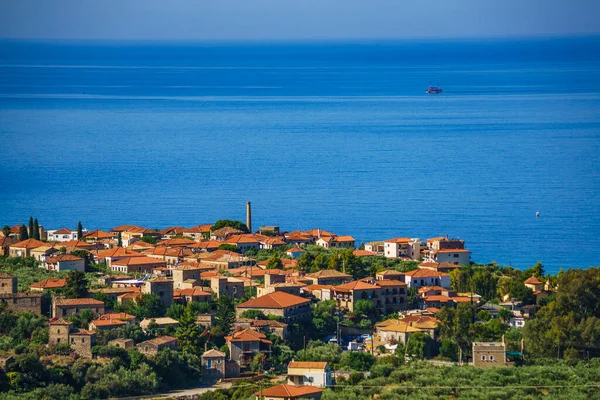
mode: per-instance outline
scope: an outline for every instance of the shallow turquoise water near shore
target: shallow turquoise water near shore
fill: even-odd
[[[46,228],[75,227],[78,219],[91,229],[130,223],[152,227],[206,223],[221,218],[244,219],[245,201],[252,200],[254,224],[277,224],[287,230],[319,227],[365,241],[401,236],[431,237],[447,234],[464,238],[476,261],[493,261],[525,267],[542,260],[549,270],[600,265],[600,166],[597,158],[600,148],[600,39],[594,38],[511,41],[289,44],[168,44],[32,42],[0,42],[0,224],[24,222],[34,214]],[[439,96],[424,95],[430,80],[446,90]]]

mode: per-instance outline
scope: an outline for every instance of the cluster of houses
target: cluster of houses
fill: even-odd
[[[412,333],[423,332],[436,339],[438,332],[438,322],[435,315],[440,308],[464,302],[479,302],[481,297],[474,293],[458,293],[450,289],[450,272],[471,261],[463,240],[438,237],[422,241],[416,238],[398,238],[365,244],[364,250],[353,250],[357,257],[381,256],[393,259],[421,261],[417,270],[406,272],[391,270],[378,272],[376,276],[355,280],[351,275],[335,270],[323,270],[313,273],[304,273],[297,268],[298,260],[306,251],[303,246],[314,244],[326,248],[355,248],[356,241],[350,236],[341,236],[319,229],[304,231],[281,232],[277,226],[263,227],[255,233],[245,233],[230,226],[211,231],[211,224],[189,228],[172,227],[159,231],[131,225],[118,226],[107,232],[99,230],[85,231],[79,238],[76,231],[61,229],[42,232],[46,242],[34,239],[18,240],[14,226],[7,237],[0,236],[0,253],[14,257],[34,257],[42,268],[52,271],[84,271],[86,259],[69,253],[84,250],[93,262],[103,264],[113,273],[99,278],[88,297],[75,299],[51,298],[50,344],[67,344],[82,357],[91,357],[98,330],[113,329],[136,323],[134,316],[105,310],[103,302],[91,297],[100,292],[119,304],[134,303],[145,293],[157,294],[166,308],[174,303],[209,302],[224,295],[242,300],[248,287],[256,287],[256,297],[237,305],[237,317],[234,330],[226,336],[228,355],[215,349],[204,352],[202,363],[207,382],[236,377],[248,370],[255,356],[260,352],[270,358],[272,344],[267,335],[287,336],[288,325],[311,316],[311,303],[334,299],[341,310],[352,313],[358,300],[369,300],[380,314],[399,313],[400,317],[376,324],[371,346],[406,343]],[[330,379],[327,363],[311,363],[291,362],[288,384],[264,390],[262,395],[268,398],[318,398]],[[17,292],[17,278],[4,272],[0,276],[0,297],[11,310],[42,313],[42,292],[66,287],[66,279],[51,278],[32,284],[27,292]],[[177,337],[159,336],[138,344],[127,338],[114,340],[110,344],[128,349],[134,348],[151,357],[164,348],[177,349]],[[267,262],[258,262],[244,254],[251,249],[271,249],[288,245],[287,258],[281,258],[282,269],[266,269]],[[141,321],[140,326],[147,332],[179,324],[176,320],[165,317]],[[95,316],[86,329],[75,329],[67,317],[81,314],[86,309]],[[268,316],[278,316],[277,320],[260,320],[243,318],[244,311],[257,310]],[[418,309],[409,310],[408,288],[418,289]],[[211,313],[197,316],[198,325],[208,328],[214,323]],[[539,296],[544,294],[543,282],[527,280]],[[235,247],[238,251],[221,249],[225,244]],[[153,237],[149,244],[145,237]]]

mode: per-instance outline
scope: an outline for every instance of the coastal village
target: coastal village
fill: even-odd
[[[1,298],[4,311],[33,313],[48,316],[48,346],[65,350],[76,358],[101,359],[102,355],[96,350],[101,338],[105,346],[137,351],[150,359],[166,349],[182,351],[182,326],[188,310],[194,309],[191,336],[197,331],[202,381],[205,385],[217,385],[241,379],[277,375],[282,383],[262,390],[256,398],[279,399],[320,398],[323,390],[348,377],[344,371],[336,371],[328,362],[287,360],[284,365],[275,366],[275,347],[284,342],[294,349],[307,349],[306,338],[337,347],[343,352],[381,357],[402,351],[405,359],[409,358],[411,338],[417,343],[426,335],[432,343],[439,339],[441,325],[436,315],[446,308],[455,309],[462,303],[468,303],[509,327],[523,328],[545,297],[552,295],[552,283],[533,276],[524,282],[535,298],[528,305],[506,295],[499,304],[486,303],[481,293],[453,289],[453,274],[471,263],[471,254],[464,241],[447,235],[423,240],[413,237],[384,238],[358,247],[353,236],[336,234],[319,228],[302,231],[283,231],[277,226],[263,226],[253,230],[250,206],[248,202],[246,223],[227,221],[190,227],[170,227],[160,230],[131,225],[119,225],[107,231],[63,228],[47,229],[38,225],[6,227],[0,235],[0,255],[10,258],[29,258],[52,276],[21,288],[17,275],[0,272]],[[460,353],[457,362],[482,367],[512,365],[511,357],[522,357],[522,347],[509,352],[503,337],[500,341],[472,342],[469,356]],[[330,308],[319,333],[302,331],[302,325],[328,304]],[[322,268],[315,268],[315,260],[308,262],[310,249],[334,254]],[[76,296],[65,294],[69,281],[79,274],[85,274],[84,286]],[[159,313],[133,315],[150,297],[161,303]],[[357,262],[369,259],[381,260],[379,266],[366,272],[356,270]],[[228,300],[231,304],[231,322],[225,326],[219,311]],[[122,333],[132,327],[143,331],[142,341]],[[5,368],[14,354],[6,353],[1,360]],[[181,311],[178,318],[166,314],[178,307]],[[216,325],[230,329],[217,334]]]

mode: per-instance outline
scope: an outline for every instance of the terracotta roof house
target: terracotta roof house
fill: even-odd
[[[269,359],[271,352],[272,341],[268,340],[265,334],[251,329],[245,329],[241,331],[235,332],[231,335],[225,337],[226,342],[229,349],[230,359],[232,361],[237,362],[241,369],[249,367],[253,360],[255,355],[260,352],[265,354]]]
[[[212,228],[212,224],[201,224],[203,225],[199,225],[189,228],[185,228],[183,232],[183,235],[188,237],[192,237],[193,239],[198,240],[203,239],[206,235],[210,233],[210,229]]]
[[[117,260],[111,261],[111,270],[115,272],[132,273],[151,273],[154,268],[164,267],[167,265],[166,261],[150,257],[144,256],[140,257],[136,256],[134,257],[130,257],[124,258]]]
[[[52,271],[78,271],[85,272],[85,261],[83,258],[79,257],[69,254],[59,254],[59,255],[51,257],[46,258],[44,263],[42,264],[47,270]]]
[[[185,238],[173,238],[169,239],[163,240],[157,243],[158,246],[175,247],[185,247],[193,245],[197,243],[193,240],[192,240]]]
[[[201,241],[195,243],[194,245],[190,245],[189,248],[197,252],[202,251],[206,251],[208,252],[218,250],[219,246],[223,243],[215,240],[199,240]]]
[[[239,317],[244,311],[254,309],[259,309],[266,315],[282,316],[284,320],[287,323],[302,319],[310,315],[311,311],[310,304],[310,300],[302,297],[278,291],[262,296],[258,298],[249,300],[237,306],[237,316]]]
[[[191,288],[174,290],[174,301],[186,304],[193,301],[196,302],[210,302],[212,298],[212,294],[208,292],[202,291],[200,287],[195,287]]]
[[[77,230],[72,230],[65,228],[55,230],[47,230],[47,240],[51,242],[67,242],[73,240],[78,240],[78,234]]]
[[[332,372],[327,362],[319,362],[291,361],[288,365],[288,383],[298,386],[327,387],[332,385]]]
[[[450,287],[450,275],[446,273],[433,271],[426,269],[419,269],[411,271],[405,273],[405,283],[410,287],[414,287],[419,288],[423,286],[440,286],[449,289]]]
[[[66,251],[83,250],[90,251],[103,248],[103,246],[97,244],[93,244],[86,242],[82,240],[71,240],[64,242],[60,243],[60,247],[64,247],[68,250]]]
[[[220,241],[224,241],[229,237],[232,235],[237,235],[244,234],[244,232],[240,230],[230,227],[224,227],[217,230],[211,232],[211,234],[210,239]]]
[[[31,250],[42,246],[46,246],[47,244],[38,240],[30,238],[26,240],[15,243],[9,246],[9,255],[12,257],[27,257],[31,256]]]
[[[317,239],[315,243],[319,246],[326,248],[353,248],[355,244],[355,239],[351,236],[322,236]]]
[[[96,241],[104,239],[116,239],[117,237],[116,233],[111,233],[100,230],[95,230],[86,233],[81,237],[87,240],[89,240]]]
[[[340,272],[332,269],[323,270],[313,273],[307,274],[306,278],[313,280],[313,284],[326,285],[337,285],[349,282],[353,279],[351,275]]]
[[[384,256],[387,258],[395,259],[420,260],[420,239],[416,238],[392,238],[384,241]]]
[[[446,263],[440,263],[429,261],[428,262],[424,262],[418,265],[418,268],[423,269],[427,269],[432,270],[438,272],[442,272],[449,273],[453,271],[454,270],[459,269],[462,267],[460,265],[444,262]]]
[[[435,318],[422,315],[415,315],[413,316],[408,316],[402,319],[389,319],[376,324],[376,332],[382,341],[387,342],[397,341],[401,343],[405,343],[411,333],[421,332],[427,334],[435,340],[439,329],[439,321]]]
[[[288,400],[303,399],[320,400],[323,390],[324,389],[310,386],[294,386],[285,384],[281,384],[270,388],[264,389],[254,394],[256,399],[257,400],[264,400],[262,399],[271,400]]]
[[[30,290],[35,291],[40,291],[56,289],[61,289],[66,287],[66,279],[54,278],[49,278],[38,282],[34,283],[30,285]]]
[[[235,234],[229,236],[225,241],[226,244],[230,244],[239,248],[242,253],[246,252],[247,250],[254,249],[259,250],[261,246],[260,245],[260,240],[253,234]]]

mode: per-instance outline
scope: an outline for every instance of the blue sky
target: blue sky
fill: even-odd
[[[0,38],[82,39],[217,40],[358,39],[394,38],[485,37],[494,36],[596,34],[600,33],[600,0],[292,0],[41,0],[0,0]]]

